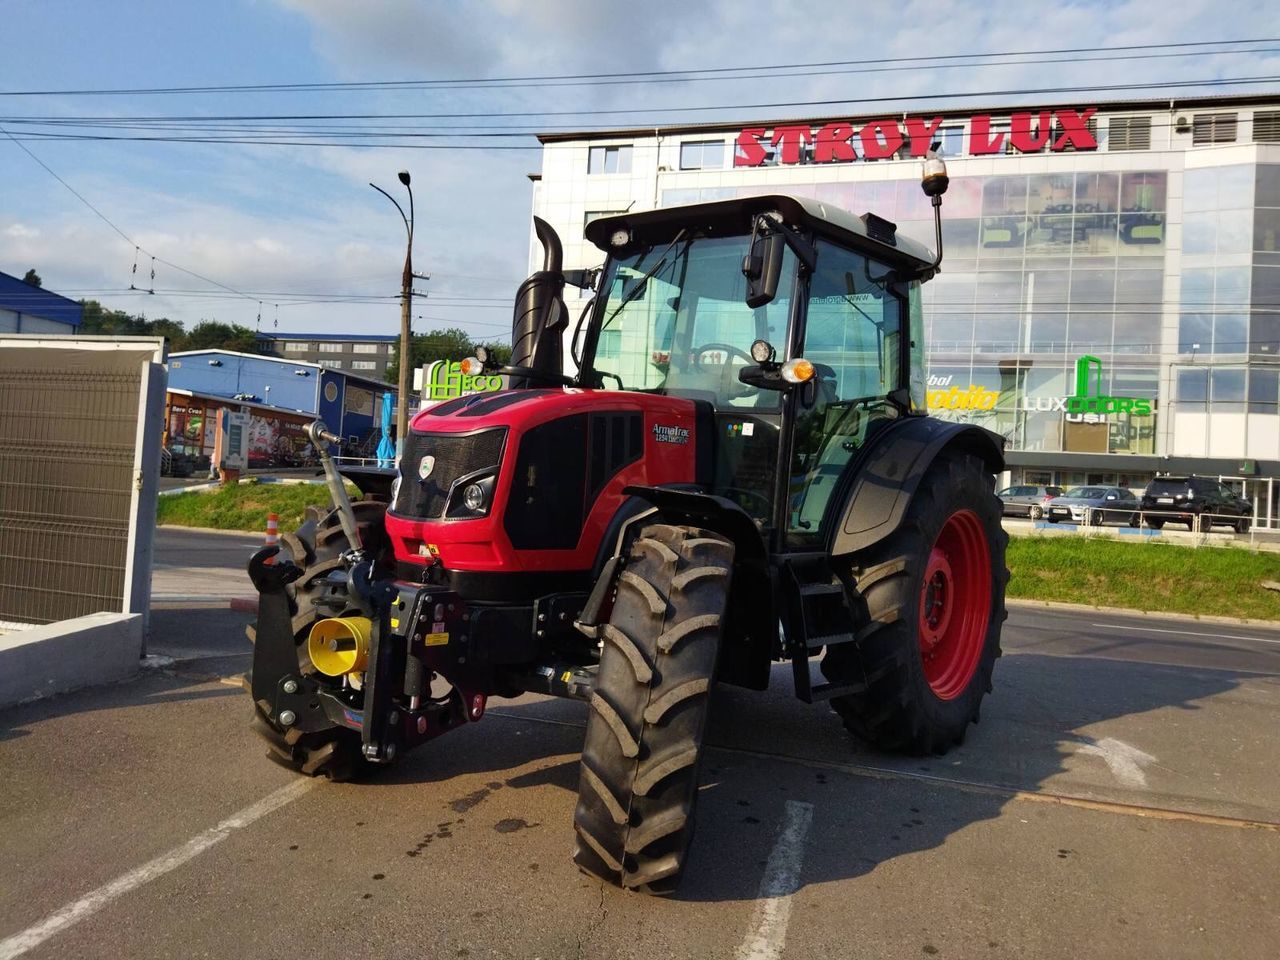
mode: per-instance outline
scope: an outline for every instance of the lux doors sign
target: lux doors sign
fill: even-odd
[[[859,128],[846,121],[834,121],[816,130],[808,124],[744,128],[737,137],[734,167],[751,167],[764,165],[773,147],[778,163],[792,165],[806,162],[825,163],[888,159],[907,146],[912,157],[923,158],[943,126],[943,118],[908,117],[900,123],[895,118],[872,121]],[[1003,153],[1007,143],[1020,153],[1098,149],[1097,139],[1089,127],[1097,108],[1081,110],[1064,109],[1012,114],[1007,129],[993,130],[991,115],[976,115],[967,120],[970,156]]]

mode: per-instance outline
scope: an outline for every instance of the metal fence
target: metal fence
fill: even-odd
[[[136,360],[126,365],[107,353],[101,365],[68,355],[64,362],[50,356],[70,351],[32,351],[31,362],[24,365],[23,350],[6,350],[9,355],[0,367],[0,620],[42,624],[102,611],[128,609],[131,514],[136,499],[135,472],[143,366]]]

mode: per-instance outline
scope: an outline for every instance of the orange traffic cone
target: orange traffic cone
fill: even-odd
[[[276,546],[279,544],[278,523],[278,514],[269,512],[268,517],[264,546]],[[273,564],[275,560],[274,556],[265,561],[266,564]]]

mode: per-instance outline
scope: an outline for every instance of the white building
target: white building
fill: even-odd
[[[943,205],[945,257],[940,275],[925,286],[931,412],[973,420],[1007,436],[1012,483],[1143,483],[1156,472],[1188,472],[1232,478],[1259,502],[1259,522],[1280,516],[1280,95],[977,109],[543,135],[542,173],[535,176],[533,210],[561,233],[567,268],[597,266],[604,256],[581,237],[585,223],[604,214],[747,195],[790,193],[889,218],[906,235],[934,247],[931,211],[919,188],[919,159],[932,141],[940,141],[952,181]],[[1078,360],[1097,357],[1101,395],[1147,399],[1151,413],[1067,414],[1064,399],[1074,391]],[[571,317],[585,304],[571,287],[566,295]]]

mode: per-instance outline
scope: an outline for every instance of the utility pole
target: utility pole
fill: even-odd
[[[396,433],[397,457],[403,450],[404,440],[408,432],[408,412],[411,357],[411,308],[413,275],[412,264],[412,252],[414,225],[414,207],[410,173],[406,170],[399,172],[398,178],[408,191],[410,210],[407,217],[398,202],[383,189],[372,183],[368,184],[389,199],[396,207],[404,222],[407,235],[407,245],[402,277],[401,306],[401,327],[398,374]]]

